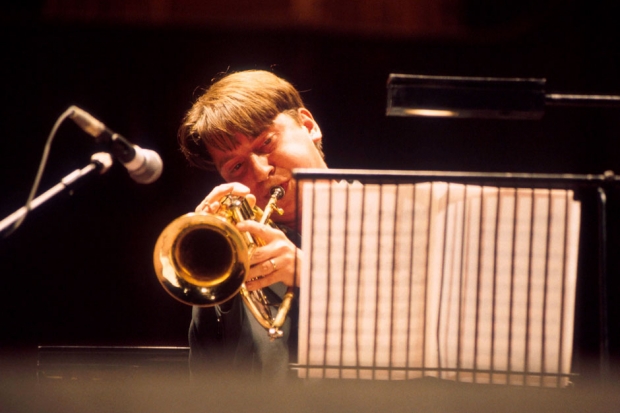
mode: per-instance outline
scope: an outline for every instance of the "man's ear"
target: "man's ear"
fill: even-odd
[[[303,127],[307,129],[313,142],[321,141],[322,137],[322,133],[319,126],[308,109],[304,108],[300,108],[299,113],[301,121]]]

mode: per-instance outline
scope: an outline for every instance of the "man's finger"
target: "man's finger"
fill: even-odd
[[[245,220],[247,221],[242,221],[237,224],[237,228],[241,231],[246,231],[251,233],[257,236],[264,241],[268,243],[273,240],[276,236],[277,230],[261,224],[255,221],[249,220]]]

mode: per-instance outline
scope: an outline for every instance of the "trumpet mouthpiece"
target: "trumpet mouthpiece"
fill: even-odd
[[[280,186],[273,186],[270,191],[271,197],[275,197],[278,201],[279,200],[283,197],[285,193],[284,189]]]

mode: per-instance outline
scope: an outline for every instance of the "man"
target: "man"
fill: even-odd
[[[253,221],[243,221],[236,226],[239,230],[246,231],[263,240],[267,244],[256,249],[251,258],[251,267],[246,283],[247,290],[264,289],[266,294],[276,298],[281,297],[287,287],[298,287],[302,255],[299,249],[299,232],[297,216],[296,183],[292,178],[293,168],[327,168],[321,148],[322,136],[320,129],[309,110],[305,108],[298,92],[291,84],[267,71],[252,70],[230,74],[213,83],[196,101],[185,117],[178,136],[182,151],[190,163],[201,168],[216,170],[227,183],[215,187],[196,208],[197,212],[216,212],[223,196],[230,194],[242,196],[261,207],[267,204],[272,186],[281,186],[286,192],[277,205],[285,211],[282,215],[272,214],[271,219],[278,225],[278,229]],[[264,379],[283,379],[289,374],[288,363],[296,355],[297,333],[297,304],[293,306],[282,329],[283,337],[271,340],[266,331],[253,317],[238,296],[221,305],[211,308],[194,307],[189,334],[191,352],[190,363],[192,373],[229,371],[257,373]]]

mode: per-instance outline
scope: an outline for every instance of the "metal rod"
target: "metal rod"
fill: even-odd
[[[305,179],[358,180],[365,183],[397,183],[402,182],[411,183],[435,180],[473,184],[488,184],[496,186],[507,185],[513,187],[527,187],[562,188],[579,186],[596,187],[604,183],[613,183],[620,182],[620,177],[609,171],[602,174],[552,174],[530,173],[496,173],[474,172],[428,171],[374,170],[356,169],[293,169],[293,178],[300,180]]]
[[[553,94],[545,94],[545,104],[549,106],[565,106],[588,107],[620,107],[620,96],[612,95],[589,95],[567,94]]]
[[[607,315],[608,313],[607,290],[607,196],[605,190],[599,186],[598,190],[599,220],[599,324],[600,369],[601,377],[604,381],[609,377],[610,369],[609,336]]]
[[[93,172],[102,171],[104,166],[101,162],[94,160],[84,168],[75,170],[62,178],[60,182],[42,194],[32,200],[29,207],[23,206],[7,217],[0,221],[0,233],[5,230],[27,214],[66,189],[75,182]]]

